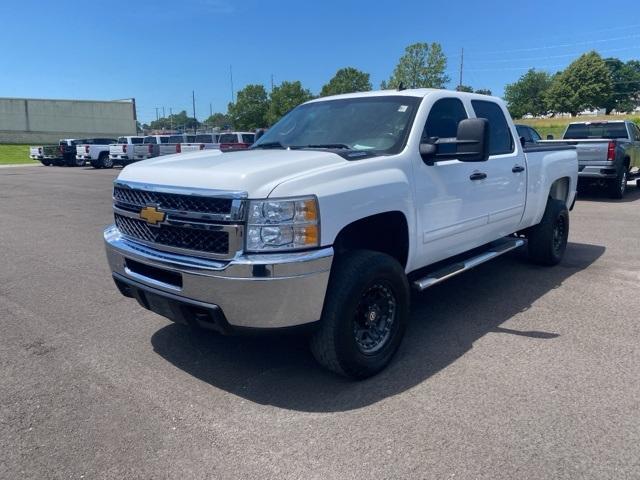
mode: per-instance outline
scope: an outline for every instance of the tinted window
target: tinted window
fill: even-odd
[[[173,144],[176,143],[180,143],[184,142],[184,137],[181,135],[179,135],[169,136],[166,142],[165,142],[163,137],[162,141],[163,139],[162,143],[169,143]]]
[[[120,144],[127,144],[128,142],[127,138],[125,137],[119,137],[117,143]]]
[[[169,137],[160,137],[160,142],[161,144],[165,144],[169,143]]]
[[[530,130],[532,139],[535,142],[537,142],[541,140],[541,135],[540,137],[539,133],[533,128],[528,129]]]
[[[591,122],[593,123],[570,124],[565,133],[563,139],[578,139],[601,138],[612,139],[629,137],[624,122],[611,123],[601,122]]]
[[[238,143],[238,139],[236,134],[221,134],[219,138],[219,143]]]
[[[640,141],[640,130],[636,125],[632,125],[632,129],[635,134],[635,139],[636,141]]]
[[[519,137],[525,138],[524,139],[524,141],[529,143],[533,141],[531,130],[527,127],[523,125],[516,125],[516,129]]]
[[[490,132],[489,151],[490,155],[496,155],[509,153],[513,152],[514,146],[508,123],[500,106],[494,102],[486,101],[472,100],[472,105],[478,118],[486,118],[489,122],[489,134]]]
[[[143,138],[141,137],[135,137],[131,138],[131,143],[134,144],[142,144],[143,142]]]
[[[195,142],[196,135],[187,135],[186,137],[186,141],[190,143],[191,143]]]
[[[422,136],[422,141],[427,142],[429,138],[455,138],[457,135],[457,128],[460,121],[469,118],[461,101],[455,98],[444,98],[436,101],[432,107],[429,113]],[[457,148],[455,145],[450,145],[444,144],[439,146],[438,151],[441,153],[455,153]]]
[[[143,143],[146,144],[157,144],[157,141],[155,137],[145,137]]]
[[[242,134],[242,138],[243,142],[249,144],[253,144],[254,142],[255,135],[253,134]]]
[[[198,143],[216,143],[211,134],[199,134],[195,136],[195,142]]]

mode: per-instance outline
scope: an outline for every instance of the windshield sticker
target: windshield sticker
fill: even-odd
[[[407,111],[408,107],[408,105],[402,105],[398,108],[398,112],[403,112],[403,113]]]

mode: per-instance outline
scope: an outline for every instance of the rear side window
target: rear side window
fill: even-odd
[[[489,150],[490,155],[497,155],[511,153],[514,151],[514,144],[507,120],[500,106],[493,102],[487,101],[473,100],[471,102],[477,117],[487,119],[489,123],[489,131],[490,135]]]
[[[195,142],[198,143],[216,143],[211,134],[197,134],[195,138]]]
[[[135,137],[131,138],[131,143],[134,144],[142,144],[143,142],[143,138],[139,137]]]
[[[516,129],[519,136],[520,137],[524,138],[525,143],[526,142],[532,142],[533,140],[531,131],[528,127],[521,125],[516,125]]]
[[[631,127],[635,135],[635,139],[636,141],[640,141],[640,129],[634,124],[632,124]]]
[[[169,143],[169,137],[160,137],[160,142],[161,144],[165,144]]]
[[[533,141],[536,142],[540,141],[541,139],[540,135],[538,133],[535,129],[531,128],[530,127],[531,136]]]
[[[445,98],[436,101],[432,107],[429,113],[422,136],[422,142],[428,142],[430,138],[455,138],[457,135],[457,128],[460,121],[468,118],[465,108],[461,101],[456,98]],[[456,152],[457,147],[452,144],[443,144],[439,146],[439,153],[452,153]]]
[[[146,144],[157,144],[157,141],[155,137],[145,137],[143,143]]]
[[[242,134],[242,137],[243,143],[252,144],[254,143],[255,134]]]
[[[177,136],[172,136],[168,137],[167,142],[162,141],[164,142],[161,143],[172,143],[170,144],[176,143],[180,143],[184,142],[184,137],[181,135],[175,135]]]
[[[127,144],[128,142],[126,137],[119,137],[117,143],[120,144]]]

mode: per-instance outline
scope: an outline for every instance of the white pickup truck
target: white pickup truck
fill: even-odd
[[[136,159],[147,159],[157,157],[160,153],[160,145],[167,144],[169,143],[169,135],[152,135],[144,137],[142,145],[134,145],[133,152]]]
[[[140,305],[172,320],[227,333],[308,325],[312,353],[324,367],[352,378],[367,378],[384,368],[398,349],[409,318],[410,288],[420,291],[516,248],[526,246],[531,260],[544,266],[560,263],[567,245],[570,211],[575,199],[578,171],[576,151],[570,146],[523,146],[502,100],[489,96],[442,90],[420,89],[349,94],[312,100],[289,112],[248,150],[217,154],[207,151],[140,162],[126,167],[114,182],[114,224],[104,231],[108,262],[120,293],[136,299]]]
[[[112,138],[93,138],[91,139],[84,139],[82,143],[76,144],[76,166],[80,166],[90,162],[94,168],[102,168],[109,163],[109,149],[110,145],[116,143],[117,140]]]
[[[193,139],[189,139],[189,143],[181,143],[180,149],[182,153],[198,151],[203,150],[220,149],[220,145],[218,141],[219,134],[213,133],[206,133],[204,134],[196,134]]]
[[[136,158],[134,150],[135,145],[142,145],[144,138],[143,136],[124,136],[118,138],[117,143],[110,146],[109,149],[109,162],[102,166],[105,168],[110,168],[115,164],[125,165],[135,161],[144,159],[144,157],[140,156]]]

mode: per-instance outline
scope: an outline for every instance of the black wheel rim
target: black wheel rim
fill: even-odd
[[[392,290],[382,283],[377,282],[365,290],[361,297],[355,312],[354,331],[354,336],[357,347],[363,354],[368,355],[374,354],[383,348],[390,340],[396,318],[397,306],[397,300]]]
[[[566,222],[564,216],[559,216],[556,220],[554,227],[553,236],[553,247],[556,254],[561,252],[565,242],[566,238],[567,229]]]

